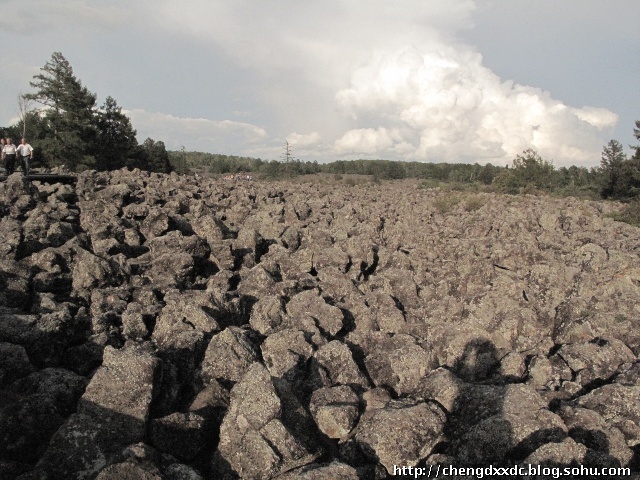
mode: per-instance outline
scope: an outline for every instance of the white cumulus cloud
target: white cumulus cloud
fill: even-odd
[[[62,0],[53,4],[44,0],[7,0],[5,10],[15,12],[16,22],[2,16],[0,37],[11,40],[6,59],[10,66],[23,43],[35,39],[53,49],[65,50],[58,44],[73,45],[71,58],[81,75],[101,84],[102,89],[125,101],[140,140],[149,136],[171,147],[278,158],[287,139],[301,159],[384,158],[399,160],[508,163],[525,148],[533,148],[558,166],[572,164],[595,165],[619,118],[615,113],[597,106],[572,105],[544,90],[499,77],[483,63],[482,52],[461,39],[482,16],[476,0],[329,0],[322,2],[279,1],[271,2],[209,0],[114,2]],[[12,92],[34,74],[10,69],[0,75]],[[8,118],[16,115],[12,107],[0,103],[0,116]],[[32,70],[43,61],[39,54],[23,61]],[[113,53],[106,47],[95,57],[94,52],[113,43]],[[55,33],[56,41],[53,48],[49,40]],[[114,76],[102,84],[107,74]]]
[[[617,115],[605,109],[569,107],[540,89],[503,81],[482,64],[482,57],[469,46],[433,43],[421,47],[407,46],[393,52],[384,52],[353,73],[350,86],[337,92],[336,100],[345,113],[360,123],[370,125],[367,135],[347,135],[337,142],[340,151],[348,153],[351,144],[354,152],[386,154],[401,146],[405,158],[418,160],[506,162],[526,148],[535,148],[546,158],[553,159],[557,165],[593,163],[606,138],[603,134],[617,123]],[[388,134],[389,129],[397,133],[392,139]]]

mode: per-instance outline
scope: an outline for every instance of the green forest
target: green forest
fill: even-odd
[[[135,131],[128,117],[123,114],[115,99],[109,95],[101,106],[97,106],[97,97],[86,88],[74,74],[71,65],[60,52],[54,52],[51,58],[29,84],[33,92],[18,96],[20,119],[17,124],[0,129],[0,136],[12,138],[16,143],[24,136],[35,150],[35,167],[54,167],[64,165],[73,172],[89,169],[110,170],[128,167],[168,173],[171,169],[168,154],[163,142],[147,138],[142,144],[138,144]]]
[[[289,144],[285,143],[283,154],[279,160],[255,158],[187,151],[167,151],[162,141],[148,138],[139,144],[136,138],[136,131],[114,98],[109,95],[99,107],[96,95],[88,90],[74,74],[71,65],[60,52],[55,52],[29,84],[32,91],[19,97],[20,119],[17,124],[0,128],[0,136],[13,138],[18,142],[24,135],[35,150],[36,167],[52,167],[64,165],[72,171],[135,168],[158,172],[169,173],[219,175],[233,173],[248,173],[263,179],[281,179],[318,173],[333,174],[336,179],[351,175],[367,176],[374,182],[412,178],[421,180],[425,188],[445,185],[449,188],[470,189],[512,194],[540,192],[561,195],[570,195],[595,199],[600,198],[627,201],[636,208],[640,198],[640,145],[632,146],[634,153],[628,158],[621,143],[612,139],[603,149],[599,167],[589,168],[572,166],[556,168],[551,161],[543,158],[533,149],[526,149],[507,166],[464,164],[408,162],[384,160],[341,160],[320,164],[316,161],[302,161],[294,157]],[[633,133],[640,142],[640,121],[636,121]]]

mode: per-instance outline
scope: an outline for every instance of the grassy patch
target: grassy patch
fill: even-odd
[[[640,228],[640,199],[636,199],[626,204],[622,211],[614,213],[607,215],[617,221],[623,222],[631,225]]]
[[[464,206],[465,211],[470,212],[475,211],[481,208],[486,203],[486,199],[479,195],[471,195],[465,199]]]
[[[451,211],[457,207],[461,200],[460,196],[456,195],[447,195],[443,196],[440,196],[434,200],[434,206],[437,212],[441,214],[447,213]]]

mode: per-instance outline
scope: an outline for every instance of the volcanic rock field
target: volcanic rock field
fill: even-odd
[[[516,465],[627,467],[637,473],[640,468],[640,230],[607,216],[621,206],[613,203],[525,195],[517,196],[424,189],[412,181],[348,185],[343,182],[240,182],[122,170],[79,173],[76,185],[27,183],[16,173],[0,185],[0,478],[9,480],[96,479],[384,479],[398,472],[397,467]]]

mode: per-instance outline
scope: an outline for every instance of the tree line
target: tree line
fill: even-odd
[[[594,198],[606,198],[624,200],[638,198],[640,191],[640,146],[633,147],[636,152],[629,158],[625,155],[622,143],[612,139],[603,149],[600,167],[589,168],[573,166],[556,168],[551,161],[544,159],[534,149],[528,149],[517,155],[510,165],[504,167],[492,165],[440,163],[407,162],[384,160],[340,160],[323,164],[295,159],[287,161],[267,160],[256,158],[198,152],[169,152],[170,163],[181,172],[202,171],[212,174],[221,174],[247,172],[274,179],[317,173],[326,173],[338,175],[364,175],[372,177],[373,181],[412,178],[424,180],[432,185],[443,184],[465,186],[476,185],[495,192],[514,194],[541,191],[549,193]],[[634,134],[640,141],[640,120],[634,130]]]
[[[324,164],[313,161],[302,161],[293,156],[291,144],[286,143],[281,161],[228,155],[185,151],[167,151],[163,142],[148,138],[140,145],[136,139],[136,131],[113,97],[109,96],[98,108],[96,95],[88,90],[74,74],[71,65],[60,52],[55,52],[29,84],[35,91],[19,96],[20,119],[17,124],[0,129],[0,136],[18,139],[25,135],[35,149],[39,164],[52,167],[64,164],[72,170],[94,169],[111,170],[126,167],[162,172],[188,173],[198,171],[216,174],[247,172],[274,179],[317,173],[370,175],[375,181],[411,178],[421,179],[434,185],[441,183],[484,186],[494,191],[508,193],[543,191],[562,194],[627,200],[640,198],[640,145],[632,147],[634,154],[628,158],[621,143],[613,139],[603,149],[600,167],[589,168],[573,166],[557,168],[532,149],[525,150],[505,167],[491,165],[408,162],[384,160],[340,160]],[[635,122],[634,137],[640,141],[640,121]]]
[[[16,138],[25,137],[34,148],[37,162],[41,165],[51,167],[63,165],[74,171],[87,169],[110,170],[126,167],[143,169],[160,172],[169,172],[171,168],[168,153],[163,142],[148,138],[140,145],[136,140],[136,131],[113,97],[108,96],[103,105],[97,107],[97,96],[88,90],[74,74],[71,65],[60,52],[55,52],[30,83],[33,92],[18,96],[20,119],[17,124],[0,129],[0,136]]]

